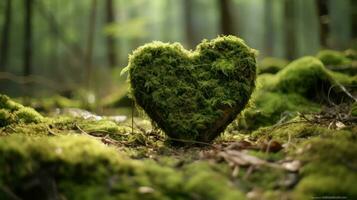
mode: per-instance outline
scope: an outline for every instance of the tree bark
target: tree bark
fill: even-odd
[[[233,19],[232,14],[230,11],[230,7],[231,1],[229,0],[217,0],[219,1],[220,9],[221,20],[220,22],[221,26],[221,30],[222,34],[226,35],[230,35],[234,34]]]
[[[116,54],[117,56],[116,47],[116,41],[114,37],[113,36],[108,34],[106,37],[107,45],[107,57],[109,66],[112,68],[116,66],[117,66],[117,59]],[[106,3],[106,24],[109,25],[115,22],[115,14],[114,7],[115,9],[114,1],[112,0],[107,0]]]
[[[92,74],[92,57],[94,45],[94,39],[96,18],[97,4],[97,0],[92,0],[91,7],[91,9],[89,19],[88,33],[87,44],[87,50],[85,59],[86,77],[87,86],[89,89],[90,85],[90,82]]]
[[[193,48],[195,44],[194,33],[194,28],[192,12],[192,0],[184,0],[183,5],[184,3],[184,14],[185,30],[186,42],[189,47],[189,48]]]
[[[275,28],[273,22],[273,1],[271,0],[266,0],[264,1],[265,19],[265,25],[264,23],[265,29],[265,39],[264,37],[265,43],[265,54],[271,56],[272,56],[274,43],[274,34]]]
[[[296,54],[296,34],[295,23],[294,16],[295,18],[294,5],[294,0],[285,0],[284,5],[285,26],[285,46],[286,56],[289,60],[293,60],[295,58]]]
[[[322,46],[323,47],[328,47],[329,26],[329,16],[328,5],[328,1],[326,0],[316,0],[317,10],[319,20],[320,34],[320,43]]]
[[[24,62],[23,75],[25,76],[29,76],[32,72],[32,53],[33,49],[32,26],[33,9],[33,5],[34,1],[32,0],[24,0],[25,9],[24,20]]]
[[[355,0],[350,0],[351,10],[351,23],[352,21],[351,28],[352,32],[351,35],[352,39],[357,40],[357,1]]]
[[[4,16],[4,23],[2,33],[1,43],[0,54],[0,71],[5,71],[7,66],[8,57],[9,47],[10,33],[12,17],[12,1],[10,0],[6,0],[6,4]]]

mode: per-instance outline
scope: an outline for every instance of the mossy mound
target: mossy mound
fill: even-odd
[[[308,56],[295,60],[275,75],[267,74],[262,74],[257,77],[257,87],[252,96],[251,105],[242,112],[238,118],[238,128],[245,130],[254,130],[258,128],[275,124],[285,122],[297,116],[299,112],[308,113],[320,111],[322,106],[329,106],[334,103],[338,104],[344,102],[351,103],[352,99],[345,94],[339,85],[353,85],[357,81],[356,77],[346,75],[341,73],[333,72],[325,68],[321,61],[316,58]],[[351,91],[353,95],[355,93]]]
[[[284,94],[275,92],[263,91],[257,91],[255,94],[254,105],[246,109],[242,112],[238,118],[238,125],[240,129],[247,130],[253,130],[257,129],[261,127],[269,126],[278,123],[282,123],[290,120],[297,116],[298,112],[316,112],[320,111],[321,107],[319,104],[312,102],[301,96],[293,93],[289,94]]]
[[[305,199],[313,197],[336,197],[338,196],[347,199],[357,199],[357,191],[355,186],[357,185],[357,177],[356,173],[357,167],[357,148],[355,144],[357,141],[356,127],[349,131],[326,131],[319,137],[317,137],[303,143],[304,152],[298,157],[307,164],[303,168],[301,173],[302,179],[295,189],[293,193],[296,199]]]
[[[285,68],[277,74],[277,81],[273,91],[285,93],[295,93],[300,95],[308,99],[316,102],[327,101],[328,99],[327,94],[328,96],[329,91],[335,83],[335,81],[328,72],[321,61],[313,57],[307,56],[296,60],[291,63]],[[333,94],[337,88],[333,89],[335,90],[330,91],[330,95],[334,95]]]
[[[161,166],[151,161],[136,161],[119,154],[115,148],[108,147],[96,140],[81,136],[44,137],[36,139],[16,135],[0,138],[0,187],[0,199],[11,199],[15,193],[18,198],[47,199],[56,199],[60,198],[69,199],[213,199],[244,199],[243,195],[229,183],[226,177],[211,169],[208,163],[194,164],[188,165],[181,170]]]
[[[43,119],[42,115],[41,115],[32,108],[26,107],[13,101],[8,97],[0,94],[0,127],[3,127],[13,123],[37,123],[42,121]]]
[[[315,56],[322,61],[324,65],[332,65],[339,66],[349,64],[351,63],[351,60],[345,56],[346,55],[342,52],[337,51],[333,50],[323,50],[319,52],[317,52],[319,53]]]
[[[266,57],[258,64],[258,68],[257,70],[259,74],[269,73],[271,74],[275,74],[285,67],[288,63],[288,61],[284,59],[277,58],[271,57]]]
[[[327,68],[331,70],[348,74],[353,75],[357,74],[357,56],[356,51],[355,51],[351,49],[349,50],[344,51],[346,52],[341,52],[333,50],[323,50],[319,52],[316,56],[318,58],[322,61]]]
[[[171,44],[156,42],[147,44],[137,49],[130,57],[128,65],[132,94],[137,104],[142,107],[145,111],[170,138],[209,142],[218,136],[245,106],[249,99],[255,85],[256,69],[255,52],[240,39],[233,36],[224,36],[209,41],[205,40],[199,44],[194,52],[187,51],[179,43]]]

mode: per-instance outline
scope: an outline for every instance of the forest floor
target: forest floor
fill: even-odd
[[[0,199],[241,199],[357,199],[357,114],[356,91],[357,75],[331,71],[315,57],[305,57],[293,62],[275,74],[262,74],[258,76],[257,87],[248,106],[214,143],[204,143],[189,141],[187,145],[178,147],[159,129],[154,126],[147,117],[138,117],[126,119],[120,116],[114,117],[99,116],[80,109],[62,109],[56,114],[40,114],[32,108],[24,106],[3,95],[0,96]]]

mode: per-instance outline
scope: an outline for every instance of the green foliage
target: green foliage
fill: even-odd
[[[223,36],[210,41],[204,40],[194,52],[187,51],[179,43],[171,44],[156,42],[147,44],[139,48],[130,56],[128,65],[130,80],[133,97],[138,105],[142,107],[151,118],[172,138],[190,140],[211,141],[224,129],[245,106],[254,88],[256,75],[255,54],[254,50],[250,48],[240,39],[233,36]]]
[[[261,74],[268,73],[275,74],[285,67],[288,63],[288,61],[284,59],[277,58],[271,57],[266,57],[259,63],[258,68],[258,73]]]

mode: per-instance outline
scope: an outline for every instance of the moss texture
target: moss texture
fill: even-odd
[[[322,50],[315,56],[319,59],[326,65],[333,65],[337,66],[349,64],[351,63],[351,60],[345,56],[346,55],[342,52],[337,51],[333,50]]]
[[[181,171],[173,168],[160,166],[152,161],[138,161],[132,160],[120,154],[113,148],[107,147],[98,141],[82,136],[72,136],[44,137],[36,139],[20,136],[8,136],[0,140],[0,188],[6,188],[21,198],[25,198],[29,195],[35,199],[54,199],[58,198],[73,199],[213,199],[244,199],[242,193],[230,185],[226,177],[215,171],[206,163],[189,165]],[[0,199],[10,198],[4,190],[0,190]]]
[[[255,85],[256,69],[255,52],[240,39],[233,36],[224,36],[209,41],[205,40],[199,44],[194,52],[187,51],[179,43],[171,44],[156,42],[147,44],[137,49],[130,57],[128,66],[132,93],[135,100],[166,134],[173,138],[208,142],[216,138],[244,107],[248,101]]]
[[[300,159],[306,163],[301,172],[302,179],[299,183],[294,191],[294,197],[297,199],[305,199],[315,197],[338,196],[347,199],[353,199],[357,198],[357,192],[355,188],[357,184],[357,177],[356,173],[357,165],[357,160],[356,156],[357,152],[357,148],[355,144],[357,140],[356,127],[354,129],[347,131],[333,131],[335,132],[328,131],[321,134],[321,137],[317,137],[303,143],[304,151],[300,156]]]
[[[260,63],[259,61],[258,68],[258,73],[261,74],[267,73],[274,74],[275,74],[285,67],[288,63],[288,61],[284,59],[277,58],[271,57],[265,57]]]
[[[15,102],[5,95],[0,95],[0,127],[3,127],[13,123],[37,123],[42,121],[43,119],[42,115],[41,115],[32,108],[26,107],[22,105]]]
[[[275,86],[274,90],[284,93],[296,93],[310,100],[317,101],[327,100],[328,91],[335,82],[335,81],[328,72],[321,61],[313,57],[308,56],[296,60],[291,63],[285,68],[277,74],[277,82]]]

